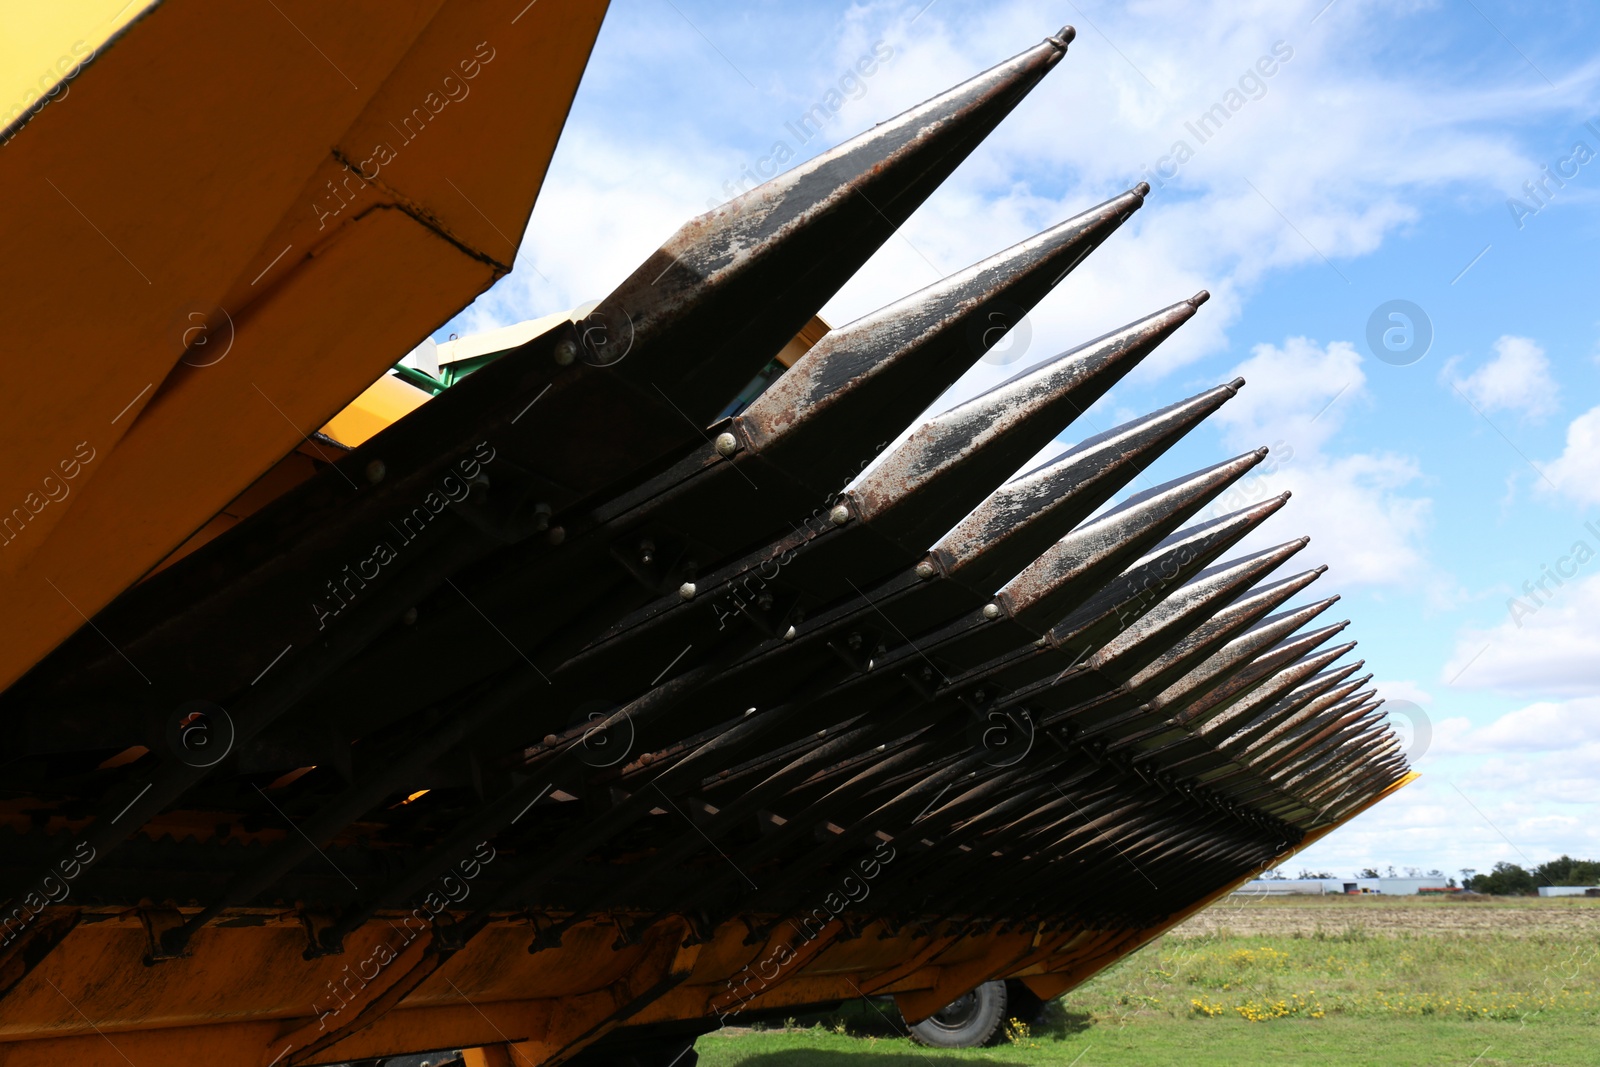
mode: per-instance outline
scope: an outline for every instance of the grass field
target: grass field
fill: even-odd
[[[701,1038],[697,1046],[703,1067],[924,1067],[939,1059],[1023,1065],[1121,1065],[1202,1067],[1271,1064],[1275,1067],[1403,1067],[1407,1065],[1600,1065],[1600,900],[1503,898],[1464,900],[1369,897],[1226,899],[1052,1005],[1042,1023],[1012,1032],[1007,1043],[981,1050],[938,1052],[911,1045],[891,1007],[859,1006],[813,1024],[762,1031],[727,1030]]]

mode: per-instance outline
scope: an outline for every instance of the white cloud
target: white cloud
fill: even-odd
[[[1432,706],[1435,699],[1432,693],[1426,690],[1413,680],[1376,680],[1374,683],[1380,696],[1387,701],[1409,701],[1425,708]]]
[[[1588,504],[1600,503],[1600,407],[1595,407],[1574,419],[1568,426],[1563,453],[1555,460],[1542,465],[1545,478],[1562,493],[1581,503]]]
[[[1574,528],[1574,548],[1582,544],[1588,552],[1569,552],[1542,566],[1507,603],[1507,619],[1488,629],[1466,629],[1458,638],[1454,653],[1440,674],[1447,683],[1520,695],[1580,696],[1600,691],[1600,629],[1594,621],[1600,614],[1600,574],[1584,575],[1579,566],[1600,569],[1591,557],[1600,540],[1587,529]]]
[[[1494,343],[1496,357],[1475,370],[1464,379],[1453,375],[1457,359],[1450,360],[1441,373],[1482,412],[1509,411],[1531,417],[1546,415],[1556,410],[1556,399],[1559,388],[1549,373],[1550,364],[1542,347],[1530,338],[1503,335]]]
[[[1503,714],[1480,726],[1463,715],[1437,722],[1429,752],[1437,756],[1474,755],[1504,756],[1511,753],[1567,753],[1600,744],[1600,698],[1582,697],[1564,701],[1544,701],[1532,703]],[[1600,764],[1596,764],[1589,775],[1593,785],[1600,786]]]
[[[1491,789],[1474,779],[1425,775],[1297,856],[1289,865],[1294,870],[1303,865],[1347,876],[1365,866],[1435,865],[1459,880],[1462,867],[1484,872],[1500,860],[1531,867],[1565,853],[1581,857],[1600,856],[1600,825],[1586,815],[1579,800],[1568,801],[1565,810],[1519,800],[1512,792]]]
[[[1329,454],[1326,447],[1339,431],[1346,411],[1366,398],[1362,358],[1348,342],[1333,342],[1323,347],[1305,338],[1290,338],[1281,346],[1261,344],[1233,371],[1247,380],[1243,390],[1212,417],[1224,430],[1225,445],[1238,451],[1266,444],[1273,450],[1261,473],[1245,480],[1223,506],[1232,508],[1287,490],[1295,494],[1282,519],[1250,541],[1283,541],[1286,523],[1313,539],[1306,553],[1330,565],[1332,579],[1342,588],[1363,584],[1417,586],[1436,580],[1420,549],[1431,511],[1431,501],[1405,492],[1421,475],[1414,459],[1385,453]]]
[[[1600,701],[1588,698],[1560,704],[1537,704],[1519,708],[1479,726],[1463,716],[1434,721],[1431,747],[1415,761],[1421,776],[1291,862],[1347,874],[1366,866],[1436,865],[1456,877],[1463,866],[1485,871],[1501,860],[1531,867],[1561,854],[1600,858],[1600,824],[1591,815],[1600,799]]]
[[[1417,218],[1420,199],[1448,186],[1495,205],[1537,165],[1519,151],[1512,125],[1588,101],[1595,70],[1568,76],[1556,91],[1464,80],[1438,64],[1386,65],[1367,54],[1367,36],[1347,30],[1394,5],[1345,0],[1305,30],[1320,1],[1288,15],[1278,1],[1142,0],[1083,23],[1067,57],[825,308],[829,321],[845,322],[1131,186],[1184,138],[1196,152],[1125,227],[1035,312],[1031,363],[1206,288],[1214,299],[1134,374],[1143,382],[1224,349],[1248,292],[1266,276],[1302,265],[1335,276],[1324,263],[1366,254]],[[662,240],[783,139],[797,151],[792,164],[1009,56],[1059,26],[1060,8],[1040,0],[1018,0],[975,8],[933,7],[914,20],[903,3],[864,0],[837,17],[823,9],[788,15],[744,22],[748,41],[720,25],[703,26],[722,56],[669,7],[612,10],[529,227],[518,269],[466,315],[469,329],[487,328],[565,308],[610,290]],[[800,145],[788,128],[880,39],[895,52],[817,136]],[[1235,90],[1259,59],[1287,53],[1248,101],[1202,144],[1185,126]],[[979,363],[944,402],[970,396],[1022,368]],[[786,37],[817,38],[815,48],[756,48]],[[1373,152],[1385,143],[1404,143],[1405,153]]]
[[[1250,358],[1237,365],[1233,372],[1246,380],[1245,388],[1213,417],[1218,424],[1228,428],[1228,442],[1235,447],[1282,441],[1291,446],[1297,456],[1320,452],[1330,437],[1337,432],[1350,405],[1358,403],[1365,397],[1366,377],[1362,369],[1362,358],[1349,342],[1336,341],[1322,347],[1304,337],[1291,337],[1280,347],[1269,344],[1255,345]]]

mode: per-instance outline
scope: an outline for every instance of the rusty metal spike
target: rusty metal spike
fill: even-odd
[[[1280,751],[1302,732],[1308,723],[1345,700],[1372,679],[1372,675],[1368,674],[1361,677],[1345,681],[1313,700],[1280,724],[1242,749],[1239,758],[1249,763],[1256,763]]]
[[[1141,205],[1148,186],[1142,185],[825,335],[735,420],[751,448],[821,494],[840,491],[893,436],[927,407]]]
[[[1191,636],[1211,622],[1228,625],[1227,608],[1239,599],[1243,612],[1264,614],[1310,581],[1301,575],[1249,592],[1253,585],[1305,547],[1310,539],[1302,538],[1207,569],[1165,599],[1092,658],[1093,668],[1108,676],[1131,680],[1150,669],[1161,674],[1171,660],[1185,658],[1200,639]]]
[[[1056,624],[1086,602],[1105,583],[1153,547],[1266,457],[1267,450],[1262,448],[1162,484],[1134,496],[1060,539],[997,593],[996,601],[1022,625],[1042,631]]]
[[[1208,297],[1204,291],[1021,373],[994,388],[939,415],[923,425],[850,491],[860,512],[881,533],[905,547],[925,548],[982,501],[1005,477],[1042,448],[1192,315]]]
[[[585,361],[609,366],[647,391],[660,390],[697,422],[708,421],[776,354],[1065,54],[1066,34],[1051,38],[687,223],[580,323]]]
[[[1376,710],[1375,690],[1366,690],[1348,696],[1304,721],[1288,732],[1272,747],[1256,755],[1251,761],[1253,767],[1275,781],[1320,755],[1322,750],[1320,746],[1327,742],[1337,743],[1339,738],[1329,735],[1328,730],[1348,723],[1368,709]]]
[[[1235,394],[1244,383],[1240,378],[1085,439],[1051,460],[1009,480],[955,527],[935,548],[947,575],[987,595],[1041,554],[1065,531],[1079,524],[1123,486]]]
[[[1051,641],[1084,654],[1098,648],[1162,601],[1170,592],[1182,586],[1287,503],[1288,492],[1276,497],[1212,520],[1179,530],[1165,539],[1050,631]]]
[[[1220,749],[1232,750],[1240,749],[1276,729],[1311,703],[1360,668],[1361,661],[1325,670],[1294,686],[1287,694],[1258,713],[1247,723],[1229,731],[1227,735],[1213,742]]]
[[[1311,676],[1355,646],[1354,641],[1316,654],[1314,650],[1346,627],[1343,623],[1316,630],[1278,646],[1261,655],[1238,677],[1192,704],[1181,713],[1180,720],[1203,735],[1234,721],[1255,707],[1264,706],[1305,678]]]
[[[1272,647],[1338,601],[1339,597],[1330,597],[1306,606],[1269,616],[1239,632],[1237,627],[1229,627],[1226,615],[1231,612],[1254,612],[1258,606],[1250,602],[1260,597],[1259,603],[1277,606],[1317,578],[1319,571],[1307,571],[1295,577],[1262,589],[1234,604],[1196,632],[1191,639],[1197,644],[1215,644],[1215,637],[1208,638],[1206,631],[1211,628],[1237,633],[1205,660],[1193,666],[1151,701],[1159,709],[1187,711],[1190,703],[1209,693],[1240,670],[1258,654]]]
[[[1171,718],[1157,725],[1137,739],[1141,747],[1138,759],[1159,759],[1164,767],[1183,762],[1186,758],[1215,752],[1207,740],[1200,737],[1194,719],[1203,711],[1236,702],[1262,688],[1278,668],[1297,659],[1338,630],[1331,626],[1293,640],[1289,636],[1328,607],[1336,598],[1325,601],[1279,613],[1254,624],[1153,699],[1151,707],[1171,713]],[[1279,683],[1285,689],[1293,683]]]

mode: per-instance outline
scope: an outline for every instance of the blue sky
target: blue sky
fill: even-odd
[[[1107,2],[714,3],[697,0],[614,0],[513,273],[435,335],[440,341],[599,299],[683,222],[737,189],[782,143],[796,163],[1073,23],[1079,34],[1064,62],[828,306],[823,316],[839,325],[1129,187],[1159,165],[1164,178],[1143,209],[1032,314],[1029,346],[1011,365],[980,364],[936,406],[943,407],[1083,340],[1206,287],[1215,297],[1184,329],[1063,436],[1069,441],[1243,373],[1247,388],[1151,474],[1161,480],[1264,443],[1286,458],[1255,486],[1263,497],[1291,488],[1296,499],[1267,526],[1265,541],[1313,537],[1301,560],[1331,565],[1313,593],[1337,592],[1382,695],[1426,722],[1413,757],[1422,779],[1289,863],[1344,874],[1368,865],[1487,869],[1496,859],[1533,864],[1560,853],[1600,856],[1600,532],[1600,427],[1600,311],[1595,254],[1600,215],[1600,9],[1586,2]],[[1403,366],[1377,359],[1366,338],[1372,313],[1393,299],[1417,305],[1433,335],[1425,356]],[[803,143],[790,127],[818,101],[838,106],[825,131]],[[1238,106],[1203,142],[1188,128],[1216,103]],[[1549,567],[1570,575],[1528,596]],[[871,76],[850,75],[876,49]]]

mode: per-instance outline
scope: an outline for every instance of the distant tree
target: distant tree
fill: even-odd
[[[1297,877],[1304,880],[1331,879],[1337,877],[1333,874],[1325,871],[1313,871],[1303,868],[1299,873]]]
[[[1464,886],[1474,892],[1496,895],[1531,895],[1536,892],[1537,882],[1534,875],[1518,865],[1502,861],[1495,864],[1492,872],[1473,876]]]
[[[1444,872],[1438,869],[1429,869],[1426,873],[1426,877],[1434,878],[1445,877]]]
[[[1360,870],[1357,875],[1358,878],[1375,879],[1380,877],[1378,870],[1373,867],[1368,867]]]
[[[1283,873],[1281,869],[1274,868],[1263,871],[1260,876],[1262,880],[1285,880],[1287,876]]]
[[[1387,867],[1387,872],[1385,876],[1392,878],[1397,877],[1395,866],[1391,865]]]
[[[1532,873],[1538,884],[1557,886],[1590,885],[1600,884],[1600,861],[1588,860],[1578,860],[1564,854],[1558,858],[1539,865]]]
[[[1404,868],[1406,878],[1419,878],[1423,877],[1422,868],[1408,866]]]
[[[1459,870],[1463,879],[1462,883],[1464,887],[1469,887],[1473,877],[1477,872],[1475,868],[1463,868]]]

